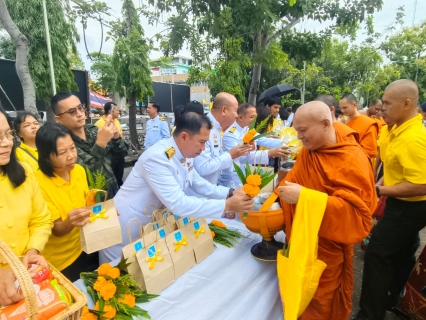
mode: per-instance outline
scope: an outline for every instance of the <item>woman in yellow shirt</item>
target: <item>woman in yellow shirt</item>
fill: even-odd
[[[35,173],[38,169],[38,153],[36,147],[35,140],[36,134],[40,127],[40,124],[35,115],[29,112],[25,111],[19,111],[14,122],[14,126],[16,134],[20,137],[21,141],[20,145],[16,148],[16,154],[19,161],[28,163]]]
[[[14,144],[14,134],[11,121],[6,112],[0,106],[0,238],[19,256],[23,255],[23,262],[26,267],[31,263],[48,266],[46,260],[40,255],[51,233],[52,223],[45,201],[41,193],[36,179],[31,169],[27,164],[17,162]],[[10,269],[0,268],[0,305],[7,305],[19,301],[23,298],[16,290],[14,286],[15,277]],[[0,265],[4,260],[0,258]]]
[[[50,212],[54,224],[52,233],[46,245],[44,252],[46,259],[72,281],[79,279],[80,272],[95,270],[99,265],[97,253],[88,255],[81,250],[80,241],[80,232],[79,227],[84,226],[89,220],[90,210],[86,208],[86,194],[88,190],[86,175],[84,168],[76,163],[77,159],[77,150],[71,137],[72,133],[69,129],[58,123],[47,123],[39,129],[36,138],[36,144],[39,154],[39,170],[35,173]]]

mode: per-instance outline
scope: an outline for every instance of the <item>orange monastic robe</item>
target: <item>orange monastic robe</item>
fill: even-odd
[[[347,320],[352,309],[353,273],[353,246],[368,235],[371,229],[372,215],[377,203],[374,178],[372,170],[364,170],[364,168],[371,165],[367,155],[360,145],[350,142],[347,138],[336,132],[338,142],[333,145],[324,147],[314,151],[309,151],[303,147],[297,158],[294,168],[290,171],[285,180],[328,194],[327,205],[319,232],[318,258],[328,264],[321,277],[318,288],[310,304],[299,319],[306,320]],[[285,220],[287,240],[291,238],[291,228],[295,210],[295,205],[290,205],[281,200]],[[284,184],[283,180],[280,185]]]
[[[354,142],[359,143],[359,136],[358,132],[357,132],[342,122],[336,121],[337,122],[333,122],[333,126],[336,132],[340,133],[343,136],[347,138],[350,142]]]
[[[359,133],[361,147],[364,149],[370,158],[373,158],[377,156],[377,143],[379,130],[378,125],[376,121],[364,115],[360,115],[351,120],[346,123],[351,128]]]
[[[378,130],[379,134],[381,129],[385,124],[386,126],[386,123],[383,119],[382,117],[378,118],[376,118],[372,116],[370,118],[374,120],[378,125],[379,132]]]

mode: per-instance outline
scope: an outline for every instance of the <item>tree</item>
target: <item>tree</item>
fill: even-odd
[[[113,30],[110,34],[116,42],[114,48],[112,60],[116,76],[115,89],[121,96],[126,96],[129,101],[129,121],[130,137],[131,141],[135,146],[139,146],[136,128],[136,99],[141,100],[146,96],[152,96],[154,93],[152,88],[151,71],[149,67],[149,61],[148,57],[149,47],[144,37],[144,33],[139,21],[138,15],[132,0],[123,0],[122,12],[124,21],[120,21],[115,24]]]
[[[272,55],[273,47],[283,34],[289,31],[303,19],[309,18],[320,22],[332,21],[337,25],[356,25],[372,15],[376,9],[381,9],[382,0],[355,0],[342,3],[338,0],[299,0],[295,1],[263,0],[254,1],[250,0],[233,1],[229,0],[208,1],[198,0],[175,1],[165,0],[151,0],[158,10],[170,12],[176,11],[177,15],[173,14],[168,21],[169,32],[166,38],[169,44],[167,53],[172,54],[181,48],[186,39],[193,46],[191,39],[195,30],[205,34],[206,44],[199,47],[210,54],[217,39],[222,46],[226,39],[235,38],[243,38],[243,52],[249,53],[252,60],[252,68],[250,77],[249,102],[255,104],[261,79],[262,66],[266,65],[271,69],[280,69],[286,59],[278,59],[279,64],[271,64],[268,60]],[[274,55],[279,53],[275,50]]]
[[[112,54],[96,53],[90,53],[91,57],[92,55],[93,62],[90,68],[92,80],[96,81],[97,84],[105,90],[112,93],[114,91],[116,80],[116,75],[112,60],[113,57]]]
[[[16,50],[13,41],[8,37],[4,35],[0,35],[0,58],[12,60],[15,60],[15,52]]]
[[[15,57],[16,61],[15,65],[18,76],[21,82],[24,95],[24,105],[25,109],[34,113],[37,113],[36,102],[36,97],[34,84],[29,73],[28,60],[30,50],[28,44],[28,38],[24,35],[13,21],[6,5],[5,0],[0,0],[0,22],[6,30],[12,39],[16,48],[16,52]]]

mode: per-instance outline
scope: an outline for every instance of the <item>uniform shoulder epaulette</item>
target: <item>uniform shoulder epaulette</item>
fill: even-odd
[[[167,157],[169,160],[174,156],[175,152],[175,151],[174,147],[169,147],[169,148],[165,150],[165,153]]]
[[[230,133],[234,133],[236,131],[236,127],[234,126],[230,128],[229,131]]]
[[[159,118],[161,121],[165,121],[165,120],[164,116],[160,116]]]

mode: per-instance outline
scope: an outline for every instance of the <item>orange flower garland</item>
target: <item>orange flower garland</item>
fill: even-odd
[[[84,306],[83,309],[82,313],[82,317],[81,320],[98,320],[98,316],[93,313],[89,312],[89,310],[87,306]]]
[[[257,132],[255,129],[252,129],[248,131],[243,138],[243,143],[246,144],[250,143],[253,139]]]
[[[215,232],[214,232],[210,230],[210,232],[213,239],[216,235]]]
[[[134,296],[130,294],[125,294],[124,296],[124,300],[123,298],[119,298],[118,301],[127,305],[131,307],[134,307],[136,305],[136,301]]]
[[[101,297],[106,301],[110,300],[114,295],[116,291],[116,287],[115,284],[110,281],[106,281],[108,282],[103,286],[99,292]]]
[[[100,292],[102,288],[107,282],[107,281],[103,276],[99,276],[96,281],[93,288],[97,291]]]
[[[256,186],[249,184],[244,184],[243,187],[244,192],[249,196],[253,198],[253,197],[257,196],[260,192],[260,188],[257,186]]]
[[[227,229],[226,225],[220,221],[218,220],[212,220],[211,223],[212,224],[218,227],[222,228]]]
[[[102,314],[102,318],[105,319],[111,319],[115,317],[116,315],[116,309],[115,309],[111,306],[107,304],[105,304],[103,310],[104,314]],[[98,311],[99,311],[99,300],[95,305],[93,310]]]
[[[255,174],[250,174],[252,175],[248,175],[246,179],[246,183],[255,186],[260,186],[262,184],[262,180],[260,176],[261,175]]]
[[[98,269],[98,274],[101,276],[108,276],[113,279],[115,279],[119,277],[120,275],[120,270],[117,268],[112,267],[110,264],[106,263],[104,264],[102,264]]]

